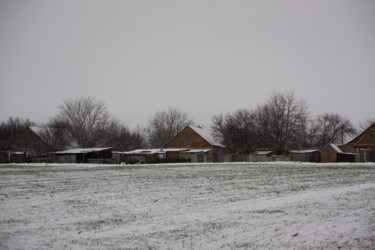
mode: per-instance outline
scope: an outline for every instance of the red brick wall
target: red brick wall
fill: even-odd
[[[321,162],[337,162],[337,151],[334,149],[329,145],[328,145],[322,149],[321,154]]]

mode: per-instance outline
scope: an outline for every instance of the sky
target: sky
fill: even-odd
[[[105,102],[111,113],[132,127],[146,125],[153,114],[169,107],[175,107],[189,114],[198,125],[210,125],[213,114],[232,112],[241,108],[255,108],[275,92],[294,91],[298,99],[304,99],[312,115],[328,112],[335,112],[347,117],[356,125],[362,120],[375,117],[375,0],[317,0],[311,1],[289,0],[241,1],[201,0],[197,1],[161,0],[114,1],[80,0],[0,0],[0,121],[5,121],[9,116],[27,118],[42,123],[58,113],[58,107],[66,99],[82,96],[91,96]]]

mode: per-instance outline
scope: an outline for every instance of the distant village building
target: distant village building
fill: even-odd
[[[106,148],[78,148],[65,150],[52,153],[52,162],[59,163],[112,163],[112,148],[108,147]]]
[[[174,149],[187,149],[180,152],[180,160],[184,161],[195,162],[220,162],[229,161],[228,155],[225,146],[215,140],[210,129],[207,129],[190,125],[181,131],[174,137],[163,146],[163,150]]]
[[[259,151],[255,151],[245,156],[249,157],[248,158],[247,160],[243,160],[243,161],[256,162],[264,162],[273,161],[272,155],[273,157],[273,151],[269,150],[257,150]],[[241,161],[240,159],[236,161]],[[235,158],[237,157],[232,157]]]
[[[331,144],[327,144],[326,146],[322,148],[321,153],[321,162],[325,163],[334,162],[355,162],[355,155],[354,153],[346,152],[342,151],[338,146],[332,143]]]
[[[355,141],[354,147],[356,151],[356,160],[359,162],[375,162],[375,123],[374,123],[351,142]]]
[[[3,142],[1,146],[0,157],[0,163],[11,163],[9,162],[19,163],[30,162],[34,160],[39,159],[39,161],[43,161],[43,159],[47,159],[47,146],[41,138],[40,131],[41,133],[41,127],[27,127],[19,133],[12,136],[7,142]]]
[[[180,158],[180,154],[182,151],[186,151],[189,149],[139,149],[135,150],[122,152],[114,151],[112,153],[113,164],[127,164],[144,163],[148,164],[159,163],[163,163],[184,162]]]
[[[321,155],[319,150],[317,149],[309,149],[305,150],[291,150],[289,153],[290,161],[305,162],[320,162],[321,160]]]
[[[375,162],[375,123],[370,126],[364,131],[349,142],[343,145],[337,146],[333,144],[329,144],[324,147],[321,151],[322,162],[370,162],[368,161]]]

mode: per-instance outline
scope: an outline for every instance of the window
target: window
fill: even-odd
[[[191,145],[191,143],[190,138],[185,138],[185,147],[190,147]]]

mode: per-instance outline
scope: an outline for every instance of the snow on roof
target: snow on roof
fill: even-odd
[[[186,151],[190,149],[188,148],[164,148],[159,150],[161,150],[161,152],[177,152]]]
[[[220,143],[216,141],[212,135],[212,130],[210,129],[197,127],[190,125],[188,126],[192,129],[204,139],[213,146],[224,147],[226,147]]]
[[[187,151],[183,151],[182,153],[205,153],[211,151],[211,149],[191,149]]]
[[[80,148],[70,149],[62,151],[54,152],[54,154],[84,154],[93,152],[97,152],[110,149],[112,148],[110,147],[106,148]]]
[[[262,155],[267,155],[273,153],[273,151],[255,151],[251,154]]]
[[[310,153],[320,151],[317,149],[308,149],[306,150],[294,150],[288,151],[291,153]]]
[[[38,126],[31,126],[29,127],[36,135],[40,136],[43,128]]]
[[[138,149],[129,151],[122,152],[118,152],[121,154],[125,154],[132,155],[130,154],[137,155],[144,155],[155,154],[161,152],[161,150],[159,149]]]
[[[337,151],[339,153],[343,153],[343,151],[336,145],[332,143],[328,145],[332,146],[331,147],[335,149],[335,151]]]

